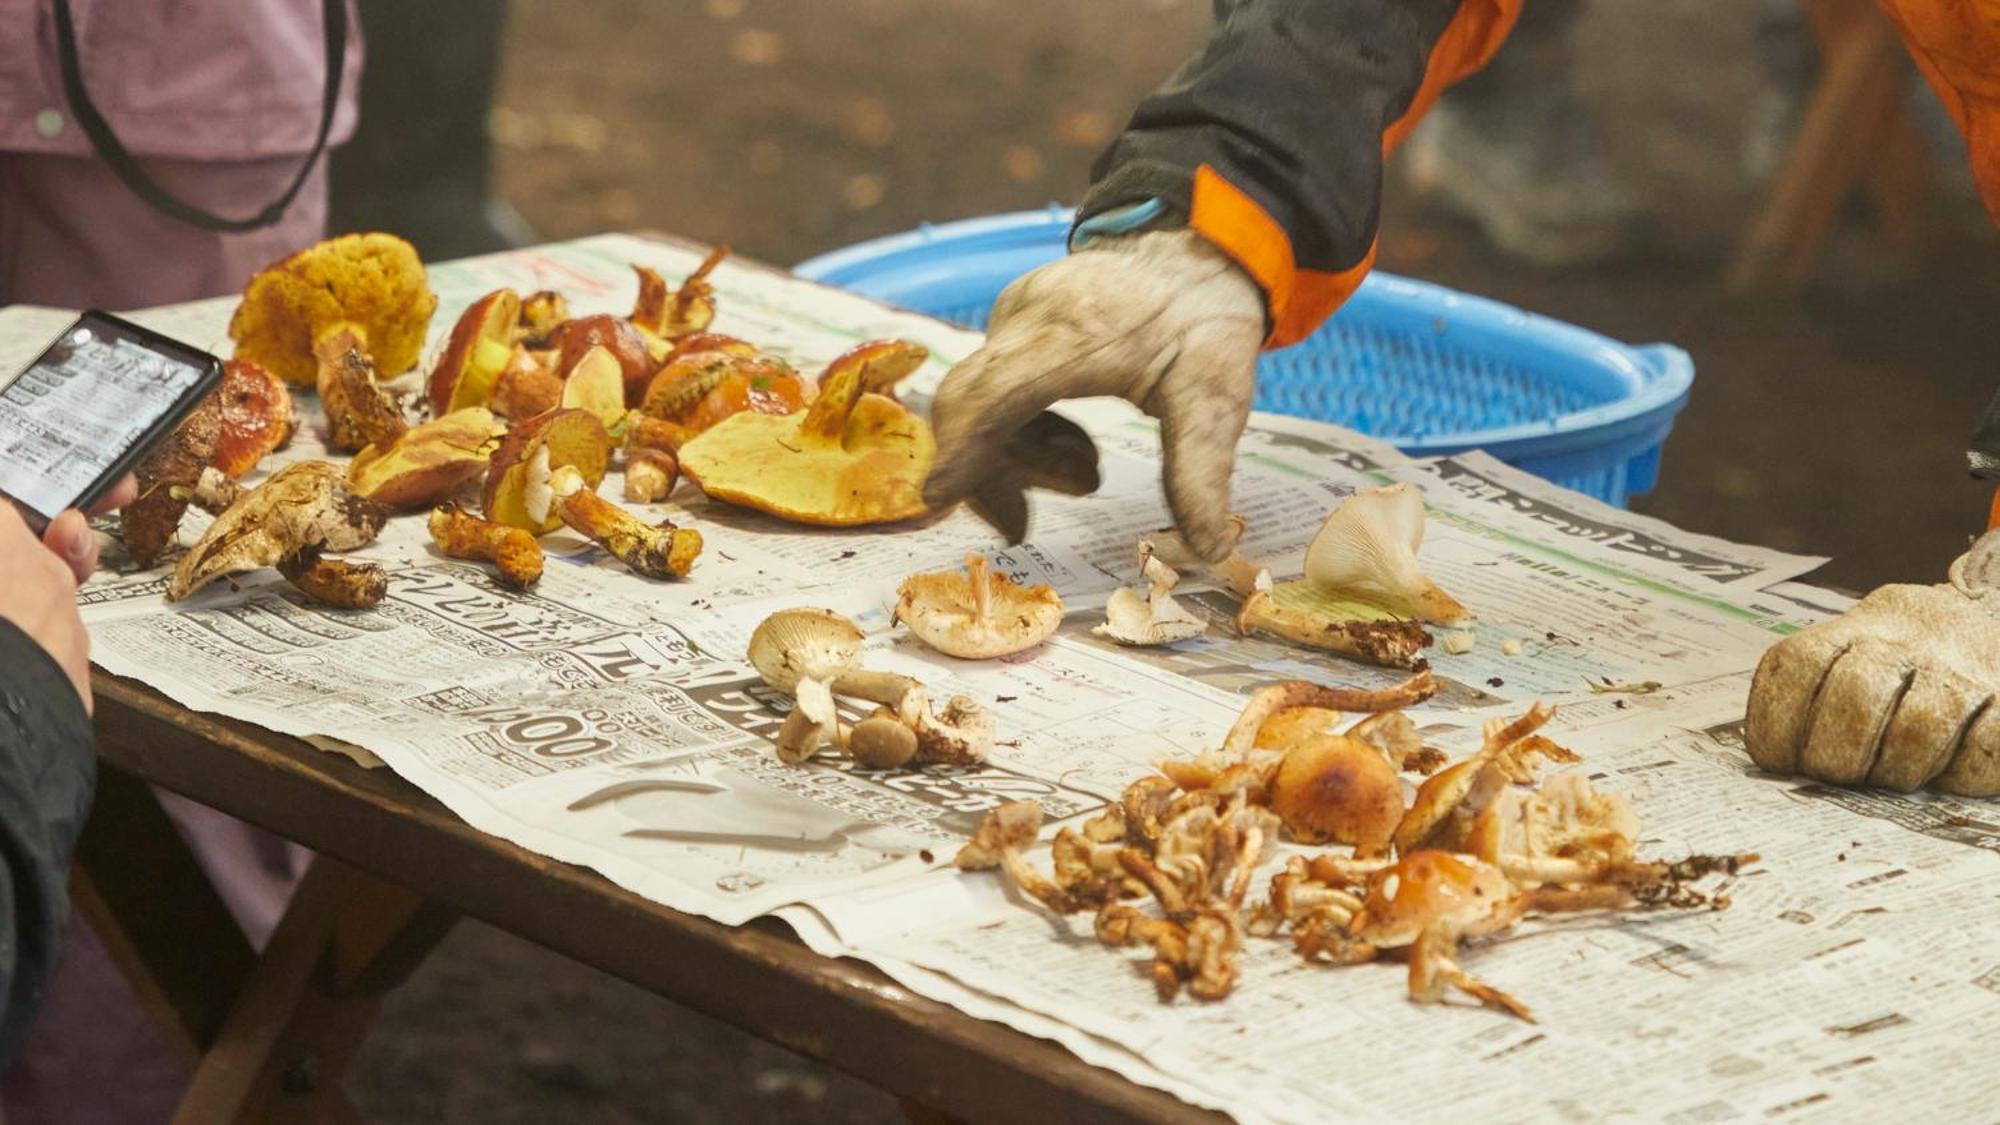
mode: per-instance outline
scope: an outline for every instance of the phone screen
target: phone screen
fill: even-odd
[[[141,443],[163,430],[162,421],[185,410],[187,398],[213,377],[214,359],[199,351],[172,344],[114,318],[87,314],[53,343],[37,361],[0,392],[0,491],[43,522],[87,499],[106,474],[135,460]]]

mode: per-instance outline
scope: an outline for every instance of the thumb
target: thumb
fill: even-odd
[[[1161,420],[1164,451],[1163,481],[1170,508],[1188,546],[1205,562],[1221,562],[1235,547],[1239,528],[1230,517],[1231,484],[1238,442],[1247,423],[1253,395],[1259,341],[1256,331],[1226,322],[1215,322],[1192,329],[1185,340],[1183,352],[1146,407]]]
[[[925,505],[935,510],[951,504],[973,490],[1003,458],[1009,438],[1059,400],[1116,392],[1104,376],[1108,366],[1115,366],[1121,339],[1100,339],[1059,324],[1042,324],[1028,330],[997,333],[978,351],[954,367],[941,384],[931,404],[931,423],[937,447],[934,465],[925,487]]]
[[[67,565],[80,585],[95,569],[98,559],[98,544],[96,535],[81,512],[72,509],[62,513],[48,525],[43,534],[43,544]]]

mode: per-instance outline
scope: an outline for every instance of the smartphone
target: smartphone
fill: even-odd
[[[0,492],[39,534],[56,515],[69,508],[87,509],[107,493],[221,381],[221,364],[213,355],[107,313],[95,310],[86,312],[0,393]]]

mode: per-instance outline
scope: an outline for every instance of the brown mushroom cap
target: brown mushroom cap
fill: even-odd
[[[1403,813],[1402,793],[1396,772],[1373,746],[1339,735],[1320,735],[1295,743],[1287,750],[1270,785],[1270,808],[1278,814],[1295,840],[1309,844],[1339,843],[1354,845],[1359,855],[1376,854],[1387,845]]]
[[[443,353],[427,381],[427,392],[433,415],[442,415],[455,409],[487,405],[499,376],[512,358],[514,341],[521,310],[521,298],[512,288],[503,288],[487,294],[467,307],[454,325]]]
[[[885,769],[901,767],[917,755],[918,739],[915,732],[903,724],[893,712],[883,708],[854,726],[849,736],[848,750],[858,764],[870,769]]]
[[[983,555],[968,555],[965,571],[924,572],[903,582],[894,617],[931,648],[948,655],[970,659],[988,659],[1021,652],[1042,642],[1060,626],[1064,604],[1050,586],[1023,587],[989,566]]]

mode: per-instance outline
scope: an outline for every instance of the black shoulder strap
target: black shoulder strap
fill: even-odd
[[[276,223],[303,187],[311,171],[324,152],[337,107],[348,36],[348,18],[345,0],[323,0],[326,71],[322,112],[314,145],[289,186],[278,198],[252,216],[239,219],[225,218],[183,201],[161,188],[126,150],[90,98],[84,85],[68,0],[53,0],[60,67],[65,96],[77,121],[98,154],[136,195],[159,211],[183,223],[203,229],[228,232],[255,230]]]

